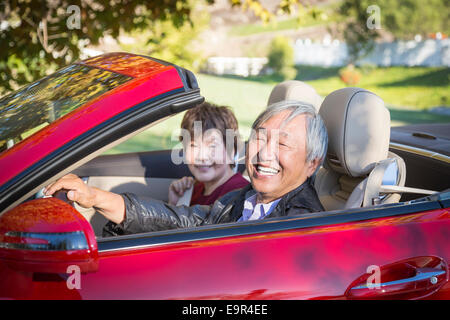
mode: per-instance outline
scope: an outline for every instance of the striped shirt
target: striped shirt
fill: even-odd
[[[263,219],[273,211],[281,199],[277,199],[267,204],[263,203],[257,203],[257,195],[255,191],[254,193],[246,198],[244,204],[244,208],[241,216],[238,222],[251,220],[259,220]]]

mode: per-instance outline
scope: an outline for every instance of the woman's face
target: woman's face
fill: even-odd
[[[203,182],[207,182],[217,180],[224,176],[226,172],[230,169],[229,165],[233,163],[233,161],[226,151],[226,148],[222,136],[218,130],[214,129],[209,129],[201,135],[194,136],[189,144],[185,148],[187,164],[191,172],[198,181]]]

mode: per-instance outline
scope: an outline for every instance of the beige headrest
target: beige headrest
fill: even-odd
[[[318,111],[323,100],[313,87],[301,81],[295,80],[289,80],[280,83],[274,87],[270,95],[267,106],[284,100],[294,100],[308,103],[314,106],[317,112]]]
[[[355,177],[363,176],[369,173],[373,168],[376,162],[387,158],[389,145],[390,133],[390,114],[382,99],[373,93],[363,89],[357,88],[345,88],[333,92],[324,99],[319,112],[324,121],[328,131],[329,143],[326,160],[326,164],[335,171]]]

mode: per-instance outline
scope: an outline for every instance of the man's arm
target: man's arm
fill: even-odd
[[[86,208],[93,207],[100,213],[104,215],[107,219],[113,222],[108,224],[109,228],[113,228],[121,233],[136,233],[198,226],[204,224],[210,213],[210,206],[201,206],[199,205],[191,207],[183,206],[177,207],[158,200],[144,200],[137,198],[133,193],[117,194],[86,185],[80,178],[72,174],[63,177],[47,187],[44,192],[45,195],[52,195],[59,190],[63,190],[67,191],[67,196],[69,200],[77,202],[81,206]]]
[[[109,224],[108,228],[112,228],[117,232],[123,234],[129,234],[163,230],[192,227],[203,225],[207,220],[211,212],[211,206],[196,205],[191,207],[185,206],[174,206],[158,200],[152,199],[139,199],[136,195],[129,193],[125,193],[120,195],[122,196],[125,204],[126,212],[125,218],[121,223],[113,225]]]

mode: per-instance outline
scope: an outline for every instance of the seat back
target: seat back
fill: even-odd
[[[269,97],[268,106],[272,104],[286,100],[291,100],[304,102],[313,105],[317,112],[318,111],[323,100],[321,96],[317,93],[315,89],[309,85],[301,81],[295,80],[289,80],[280,83],[274,87]]]
[[[324,121],[328,131],[329,141],[327,155],[323,166],[316,175],[315,185],[319,198],[326,210],[331,210],[371,205],[375,203],[397,202],[400,197],[397,193],[384,196],[380,195],[381,182],[394,172],[396,176],[390,179],[398,185],[404,185],[406,171],[403,160],[395,154],[389,152],[390,126],[390,115],[382,99],[373,93],[359,88],[345,88],[333,92],[324,99],[319,112]]]

